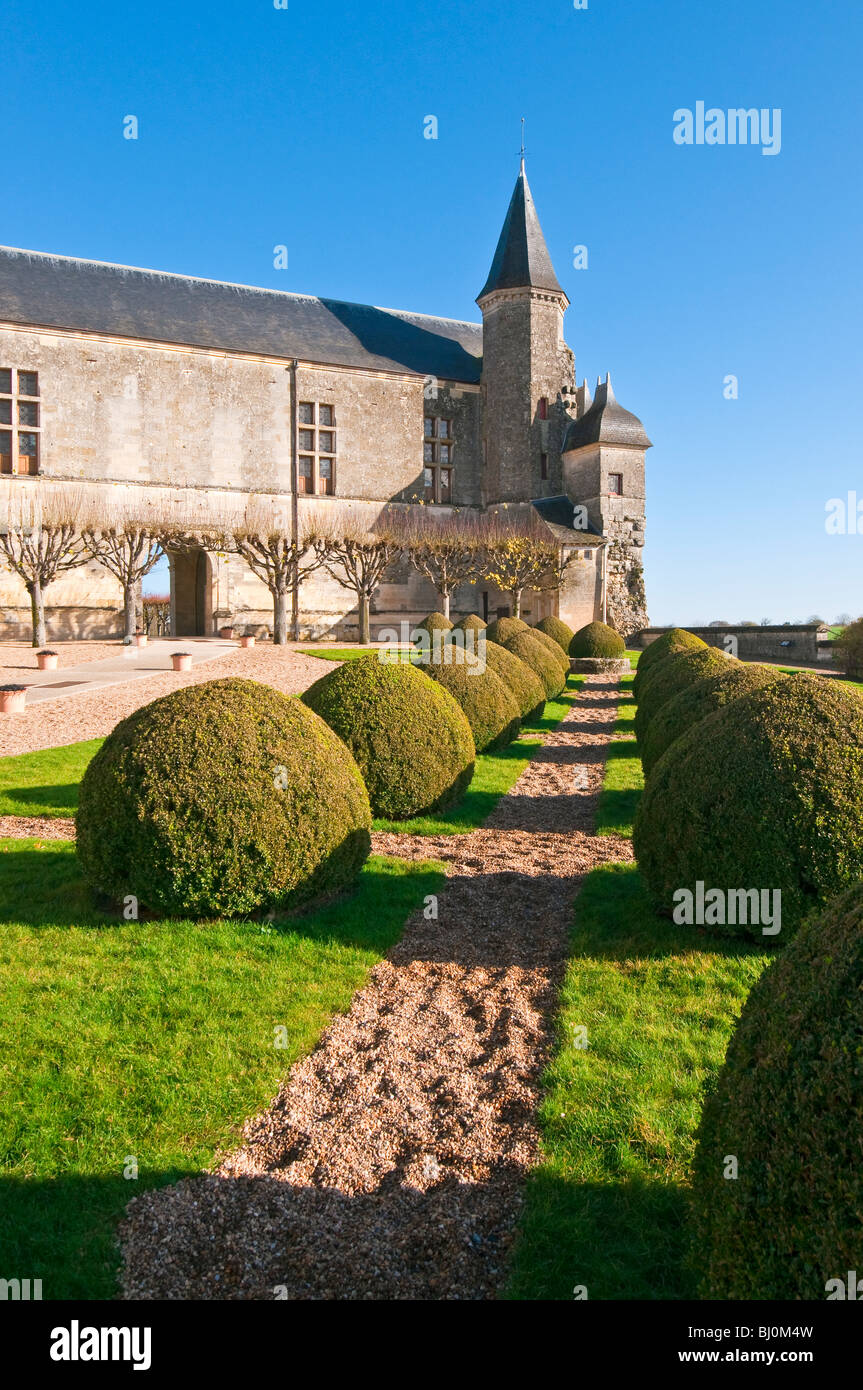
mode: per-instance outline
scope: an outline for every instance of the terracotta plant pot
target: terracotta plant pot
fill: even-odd
[[[185,652],[174,652],[171,657],[174,671],[190,671],[192,668],[192,654]]]
[[[242,648],[252,648],[255,644],[255,635],[245,635],[240,638],[240,644]]]
[[[233,628],[232,626],[224,626],[218,629],[218,636],[224,640],[232,640],[234,635]]]
[[[58,668],[58,653],[46,650],[37,653],[38,670],[53,670]]]
[[[8,685],[0,688],[0,712],[9,714],[24,711],[25,705],[26,687],[21,685]]]
[[[148,638],[147,634],[142,634],[140,633],[135,635],[134,641],[136,646],[140,648],[145,647],[148,643]]]

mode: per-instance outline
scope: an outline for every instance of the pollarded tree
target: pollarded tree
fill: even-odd
[[[310,574],[324,563],[323,556],[313,542],[315,533],[312,517],[300,522],[300,534],[295,539],[290,533],[290,528],[284,525],[278,507],[268,507],[259,499],[252,499],[246,508],[243,518],[233,526],[226,545],[242,558],[257,577],[267,586],[273,599],[274,613],[274,643],[285,646],[288,639],[288,608],[290,596]]]
[[[396,514],[385,509],[370,526],[361,517],[347,509],[343,509],[309,527],[315,552],[324,568],[336,582],[356,595],[359,609],[359,643],[366,646],[370,640],[370,602],[386,571],[405,552],[401,537],[401,524]]]
[[[124,611],[124,636],[131,639],[137,626],[137,604],[141,581],[155,566],[165,553],[162,529],[157,520],[122,516],[115,519],[98,520],[95,516],[88,520],[82,530],[83,542],[90,554],[118,580],[123,591]]]
[[[510,517],[497,513],[486,519],[484,541],[485,560],[482,566],[482,576],[512,598],[513,617],[519,617],[524,591],[531,589],[537,590],[549,586],[549,576],[560,563],[558,546],[553,536],[535,514],[523,514]]]
[[[32,645],[36,648],[44,647],[47,639],[45,616],[45,591],[60,575],[86,564],[90,557],[81,535],[80,527],[83,499],[79,490],[47,490],[28,487],[27,492],[10,499],[7,518],[0,526],[0,558],[23,582],[30,598],[32,623]]]
[[[432,583],[440,599],[440,611],[449,619],[451,599],[456,587],[480,576],[484,558],[484,528],[474,515],[462,512],[454,512],[444,516],[432,513],[423,508],[415,508],[410,514],[396,519],[396,530],[405,554],[415,569]]]

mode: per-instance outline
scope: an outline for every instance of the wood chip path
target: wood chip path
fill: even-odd
[[[461,836],[430,838],[385,833],[374,838],[376,852],[446,860],[449,879],[439,895],[436,921],[416,912],[401,939],[354,998],[349,1013],[335,1018],[313,1053],[296,1063],[271,1106],[244,1126],[243,1143],[213,1173],[143,1194],[131,1202],[120,1229],[123,1296],[129,1299],[483,1300],[499,1296],[507,1278],[507,1254],[517,1227],[526,1173],[538,1157],[537,1109],[576,894],[586,873],[601,862],[631,858],[629,841],[590,834],[619,693],[606,677],[589,678],[577,702],[482,828]]]

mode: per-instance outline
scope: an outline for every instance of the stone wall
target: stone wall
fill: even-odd
[[[815,665],[818,661],[818,625],[777,625],[753,627],[733,626],[717,628],[713,627],[686,628],[710,645],[728,651],[745,661],[765,661],[790,665]],[[646,628],[637,634],[634,645],[644,649],[670,628]]]

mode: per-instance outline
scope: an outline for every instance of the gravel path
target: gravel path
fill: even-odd
[[[282,648],[263,642],[250,649],[239,648],[188,673],[166,673],[86,693],[35,704],[20,714],[0,715],[0,755],[18,754],[105,736],[124,718],[140,707],[183,686],[231,676],[241,676],[266,683],[288,694],[301,692],[334,665],[288,647]],[[70,643],[56,645],[62,667],[116,655],[123,644]],[[0,648],[0,659],[19,663],[1,668],[8,680],[19,679],[31,648]],[[34,653],[28,666],[36,666]]]
[[[122,1282],[125,1299],[493,1299],[505,1284],[507,1253],[517,1225],[526,1170],[536,1162],[539,1138],[535,1117],[557,995],[567,955],[572,904],[585,874],[599,862],[631,858],[629,841],[592,837],[591,828],[618,697],[617,686],[589,677],[578,702],[481,829],[454,837],[426,838],[386,834],[375,836],[375,850],[415,858],[446,859],[449,878],[438,899],[438,920],[414,914],[403,937],[355,996],[348,1014],[336,1017],[312,1054],[295,1065],[271,1107],[245,1125],[242,1145],[212,1173],[132,1200],[119,1232],[124,1260]]]

